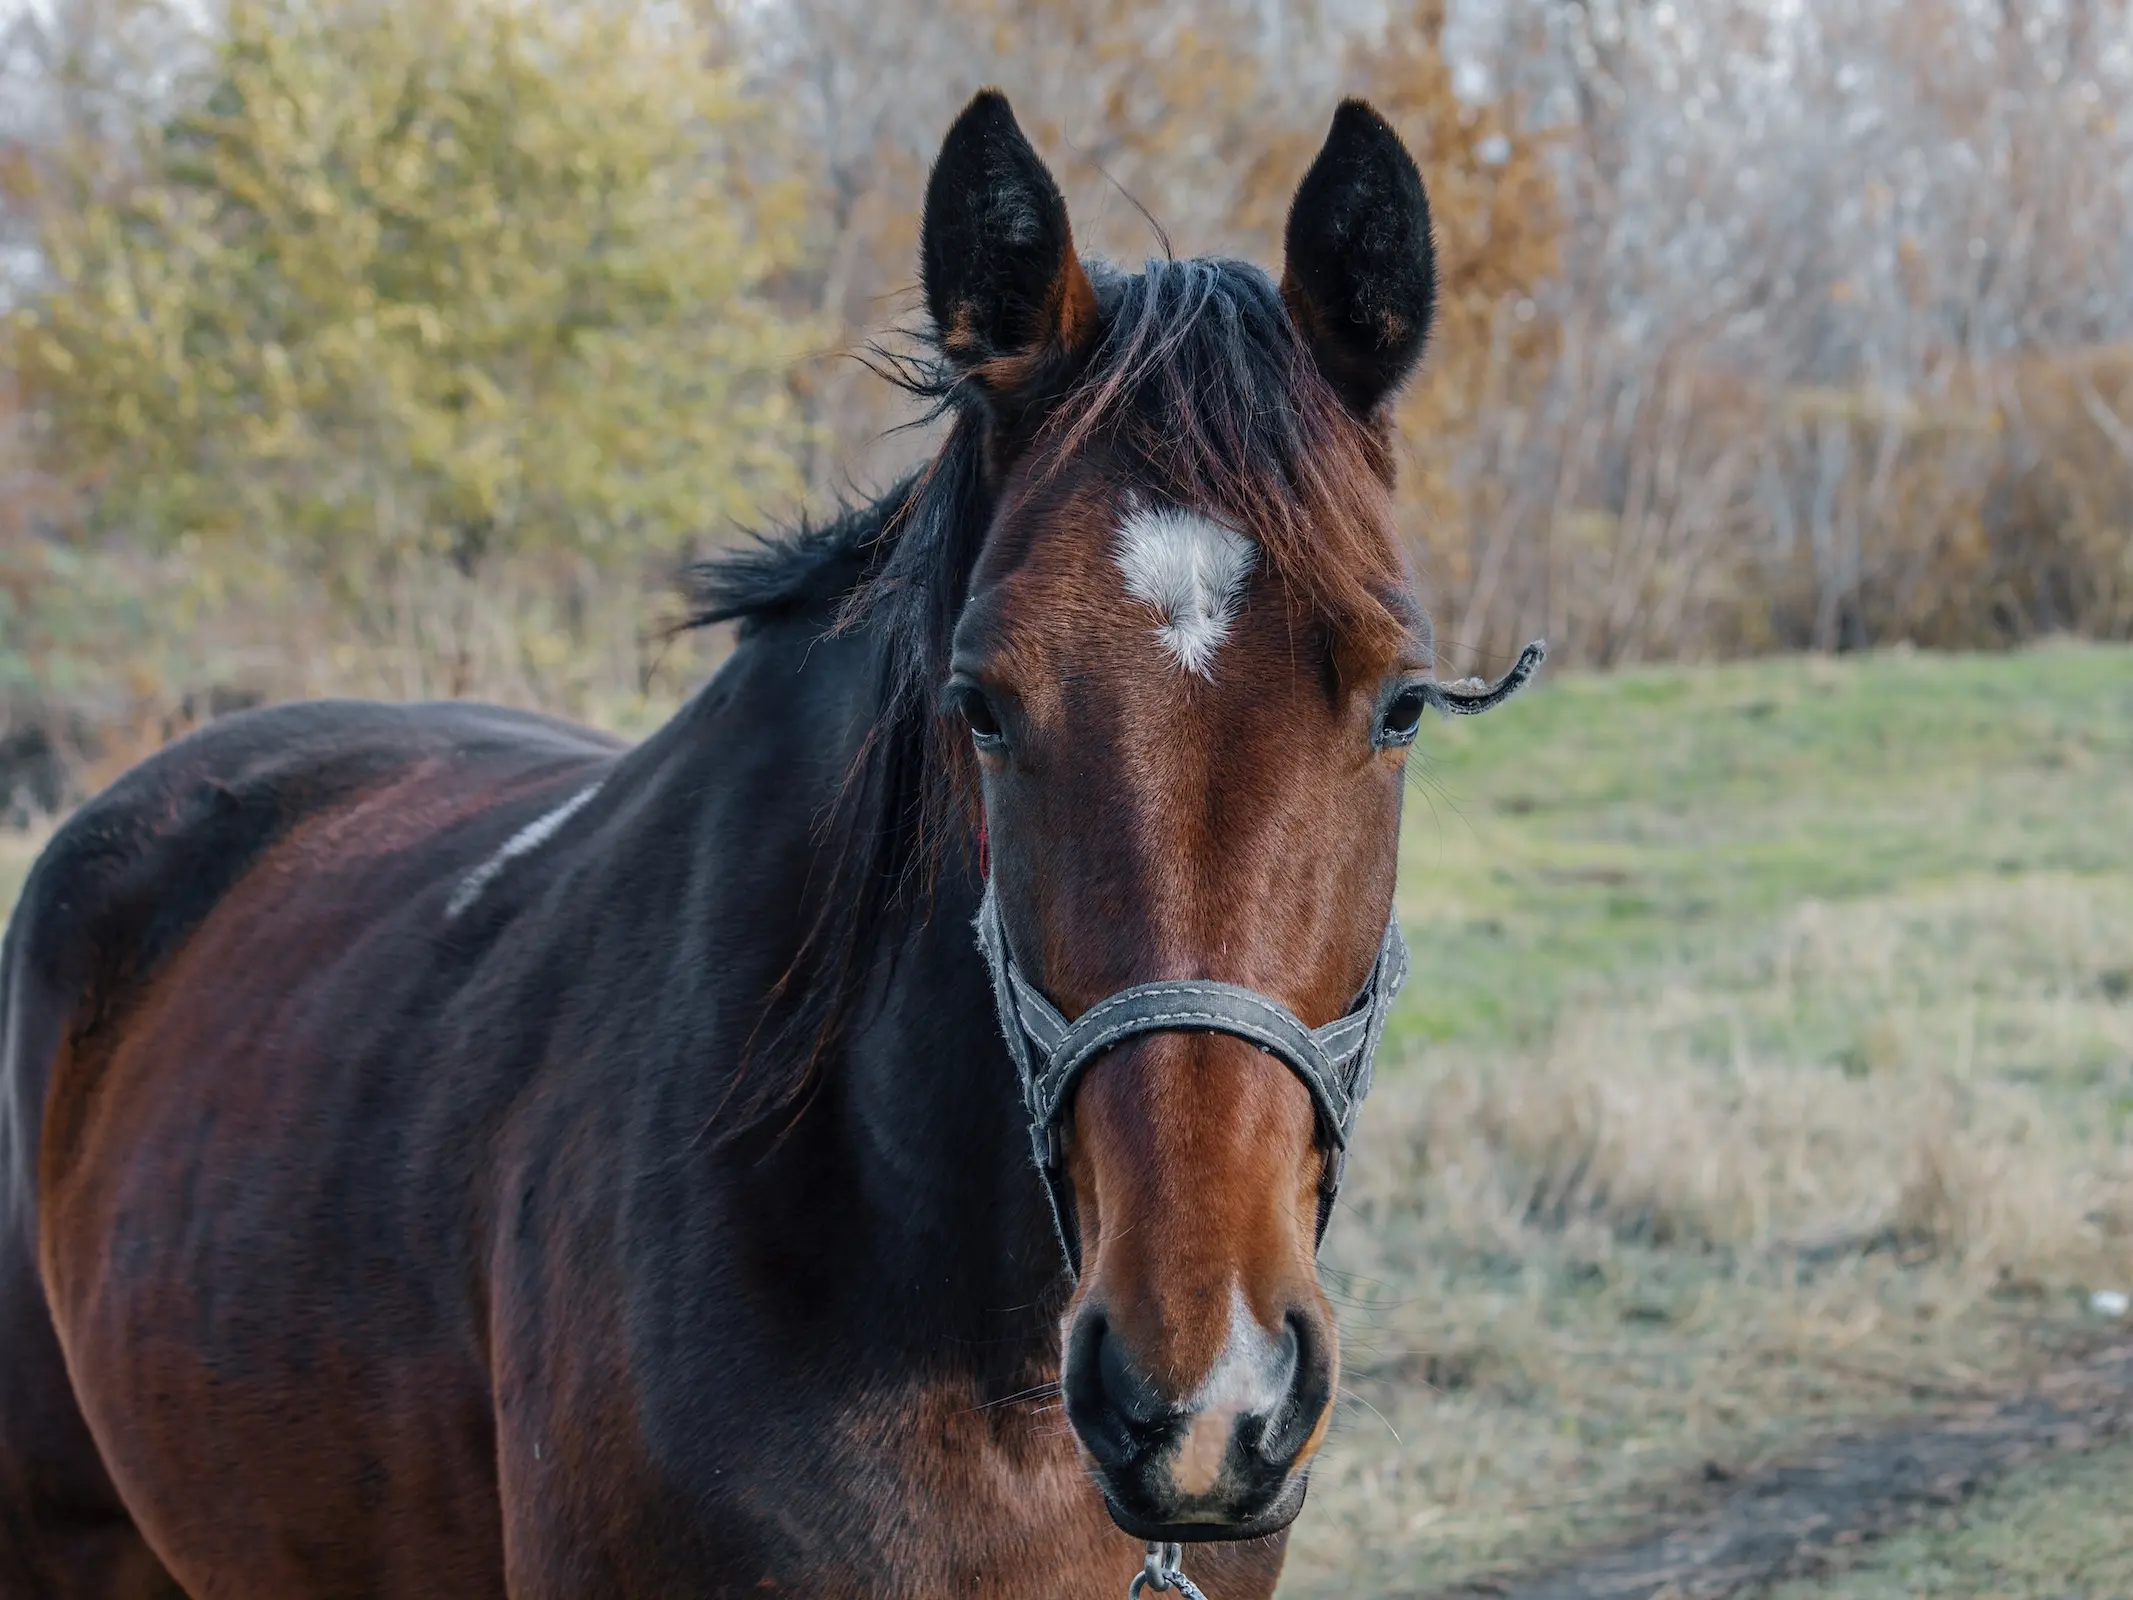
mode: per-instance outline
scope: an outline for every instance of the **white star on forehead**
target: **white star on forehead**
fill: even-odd
[[[1227,636],[1258,554],[1255,543],[1234,529],[1204,514],[1169,507],[1136,506],[1128,512],[1118,531],[1117,560],[1129,595],[1154,609],[1162,619],[1155,638],[1185,671],[1209,678],[1214,657]]]

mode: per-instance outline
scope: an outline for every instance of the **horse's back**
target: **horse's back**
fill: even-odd
[[[308,834],[320,836],[309,852],[321,864],[369,853],[396,856],[413,875],[451,874],[456,857],[448,835],[456,823],[475,821],[523,788],[537,794],[615,755],[616,746],[597,734],[533,714],[477,705],[400,706],[348,701],[297,703],[224,718],[138,765],[68,819],[34,864],[11,920],[0,989],[0,1164],[9,1231],[34,1223],[38,1147],[61,1033],[91,1038],[110,1035],[245,877],[281,846],[302,855]],[[455,853],[476,860],[487,842],[476,832]]]
[[[167,1487],[129,1482],[128,1460],[166,1417],[209,1399],[245,1410],[250,1379],[312,1375],[321,1387],[366,1392],[324,1325],[340,1314],[396,1318],[409,1338],[464,1347],[468,1331],[414,1270],[402,1284],[331,1284],[314,1258],[323,1243],[361,1255],[403,1249],[421,1205],[398,1192],[418,1163],[389,1123],[407,1106],[412,1080],[365,1047],[378,1027],[349,996],[397,969],[406,981],[380,1004],[407,1014],[470,953],[443,942],[419,949],[409,906],[439,907],[422,925],[435,929],[454,890],[553,794],[581,789],[615,752],[604,738],[526,714],[472,706],[397,707],[348,702],[277,707],[220,721],[135,768],[61,827],[29,876],[0,958],[0,1547],[0,1593],[163,1594],[169,1581],[127,1519]],[[484,1424],[471,1403],[436,1422],[465,1458]],[[452,1486],[372,1483],[353,1491],[377,1504]],[[289,1574],[333,1566],[331,1550],[293,1550]],[[291,1327],[272,1313],[301,1303],[315,1313]],[[338,998],[320,1006],[336,965],[347,968]],[[334,1426],[400,1427],[403,1407],[393,1415]],[[243,1465],[243,1476],[289,1468],[270,1459]],[[464,1348],[440,1354],[464,1380]]]

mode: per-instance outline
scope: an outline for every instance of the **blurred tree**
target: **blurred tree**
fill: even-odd
[[[913,257],[923,176],[952,110],[982,83],[1004,86],[1067,191],[1081,248],[1129,264],[1161,247],[1141,204],[1184,252],[1230,251],[1276,268],[1287,201],[1342,93],[1371,96],[1416,148],[1437,213],[1443,312],[1422,377],[1402,402],[1403,510],[1453,669],[1484,664],[1538,632],[1583,661],[2133,630],[2133,0],[1887,0],[1779,9],[1751,0],[685,0],[217,0],[43,0],[0,29],[0,390],[0,575],[0,686],[113,678],[106,643],[143,620],[169,637],[132,680],[166,688],[271,672],[275,692],[457,690],[588,710],[640,682],[643,578],[687,535],[798,485],[878,487],[925,449],[904,398],[835,352],[915,317]],[[247,562],[304,604],[186,607]],[[317,593],[336,593],[366,631],[322,627]]]
[[[1162,246],[1151,218],[1182,253],[1212,251],[1255,259],[1278,273],[1285,211],[1342,94],[1367,94],[1399,127],[1422,161],[1436,214],[1443,271],[1442,316],[1423,379],[1402,408],[1403,433],[1417,445],[1409,520],[1435,568],[1470,567],[1452,477],[1470,457],[1482,398],[1529,386],[1553,345],[1544,286],[1555,270],[1561,206],[1549,139],[1526,132],[1515,97],[1477,105],[1461,100],[1442,49],[1446,0],[1397,0],[1382,14],[1331,0],[944,0],[921,7],[880,0],[793,0],[749,14],[757,58],[824,198],[810,212],[811,248],[792,303],[841,324],[841,343],[854,346],[898,317],[898,292],[908,287],[924,172],[951,108],[983,83],[1002,85],[1069,196],[1078,245],[1128,265]],[[868,447],[897,417],[891,397],[863,371],[826,360],[801,380],[821,441],[809,478],[832,480],[861,460],[885,476],[888,450]],[[917,442],[891,436],[888,449],[907,455]]]
[[[1522,521],[1519,477],[1501,470],[1508,449],[1521,440],[1557,357],[1556,281],[1565,222],[1553,138],[1527,129],[1515,95],[1471,100],[1461,95],[1445,48],[1446,0],[1407,0],[1395,6],[1382,41],[1357,55],[1357,82],[1411,145],[1429,190],[1439,269],[1438,312],[1426,363],[1398,407],[1398,433],[1411,463],[1400,484],[1407,531],[1441,634],[1459,653],[1478,652],[1493,664],[1514,641],[1488,639],[1482,625]]]
[[[763,289],[798,247],[799,193],[754,176],[766,125],[727,69],[705,66],[705,36],[674,9],[643,0],[231,0],[204,92],[186,110],[139,130],[123,190],[52,208],[40,242],[44,281],[4,330],[47,455],[87,493],[88,520],[142,548],[194,550],[214,560],[315,575],[356,619],[391,626],[379,597],[438,557],[464,577],[501,553],[677,554],[695,534],[790,490],[800,424],[784,377],[810,330],[776,312]]]
[[[1316,0],[1191,0],[1155,5],[1119,0],[788,0],[778,6],[734,6],[739,31],[819,198],[809,209],[807,263],[784,284],[792,309],[821,317],[844,352],[917,315],[914,275],[919,203],[928,166],[953,112],[982,85],[1002,87],[1067,193],[1079,248],[1130,265],[1161,247],[1137,205],[1144,204],[1186,254],[1209,249],[1263,257],[1278,244],[1278,217],[1239,215],[1258,162],[1331,112],[1341,69],[1340,46],[1353,30],[1320,25]],[[798,383],[818,436],[807,474],[818,487],[852,477],[874,484],[907,463],[921,441],[889,431],[909,410],[865,369],[826,351]],[[1281,40],[1309,40],[1309,50],[1281,50]]]

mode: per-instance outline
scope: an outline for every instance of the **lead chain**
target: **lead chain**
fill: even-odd
[[[1179,1593],[1185,1600],[1207,1600],[1207,1596],[1182,1572],[1182,1546],[1177,1543],[1148,1542],[1144,1567],[1130,1582],[1128,1600],[1138,1600],[1145,1590]]]

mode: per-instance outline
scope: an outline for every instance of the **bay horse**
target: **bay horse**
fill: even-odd
[[[939,454],[881,500],[741,550],[705,572],[700,621],[740,623],[735,651],[673,721],[635,748],[540,716],[468,705],[297,704],[228,716],[134,768],[58,830],[28,879],[0,960],[0,1595],[54,1597],[1106,1596],[1190,1581],[1227,1600],[1269,1596],[1337,1390],[1337,1335],[1314,1261],[1340,1153],[1387,999],[1403,762],[1425,709],[1474,710],[1491,698],[1441,684],[1391,518],[1388,401],[1423,351],[1435,277],[1424,186],[1392,129],[1361,102],[1344,104],[1292,204],[1281,281],[1233,260],[1162,260],[1131,274],[1077,256],[1060,192],[999,94],[985,92],[955,121],[927,182],[920,266],[933,343],[906,374],[950,419]]]

